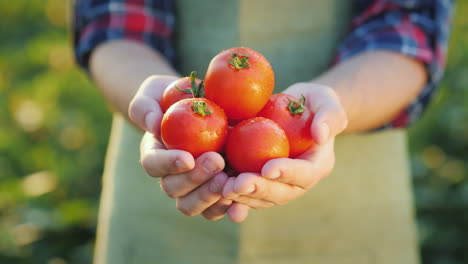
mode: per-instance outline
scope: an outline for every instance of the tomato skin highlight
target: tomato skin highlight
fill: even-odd
[[[289,157],[294,158],[300,155],[312,147],[316,144],[313,139],[311,133],[311,126],[314,115],[311,110],[304,106],[302,113],[292,114],[289,109],[290,101],[298,101],[298,99],[293,96],[280,93],[271,96],[269,100],[262,110],[256,115],[275,121],[285,132],[288,138],[290,146],[290,152]]]
[[[262,168],[266,162],[272,159],[289,157],[289,143],[285,133],[278,124],[271,120],[261,117],[255,117],[243,121],[236,125],[230,133],[229,137],[226,144],[226,156],[229,163],[238,173],[249,172],[260,173]]]
[[[270,64],[263,55],[251,49],[242,47],[238,47],[225,50],[216,55],[209,64],[205,78],[205,96],[217,104],[224,109],[229,119],[236,120],[246,119],[254,116],[261,110],[268,100],[272,93],[274,88],[274,73]],[[248,67],[238,69],[232,65],[233,53],[242,58],[248,57]]]
[[[227,118],[223,110],[216,104],[204,98],[191,98],[179,101],[170,107],[164,115],[161,124],[161,138],[167,149],[177,149],[186,151],[192,154],[196,158],[206,152],[212,151],[219,152],[225,143],[228,131],[228,125]],[[205,102],[207,107],[211,113],[203,116],[194,112],[193,105],[194,102]]]
[[[191,84],[190,77],[184,77],[174,81],[167,86],[161,98],[160,103],[161,110],[165,113],[170,106],[179,101],[188,98],[193,98],[194,96],[190,93],[185,92],[177,90],[176,86],[181,90],[191,89],[192,88]],[[201,82],[201,80],[197,78],[195,81],[196,85],[199,85]]]

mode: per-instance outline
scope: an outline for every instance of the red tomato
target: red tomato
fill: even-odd
[[[206,152],[213,151],[217,152],[222,148],[226,140],[228,128],[227,118],[223,110],[213,102],[203,98],[192,98],[179,101],[170,107],[164,115],[161,124],[161,137],[163,142],[168,149],[180,149],[191,153],[195,158]]]
[[[305,105],[305,99],[303,96],[299,101],[293,96],[279,93],[271,96],[271,97],[265,106],[257,115],[263,117],[273,120],[284,130],[288,138],[290,146],[290,157],[294,158],[303,153],[314,145],[315,145],[311,133],[311,125],[314,115]]]
[[[203,85],[201,80],[195,77],[195,72],[191,72],[190,77],[184,77],[174,81],[167,86],[164,92],[160,101],[161,110],[165,113],[170,106],[179,101],[183,99],[197,97],[203,97]]]
[[[232,127],[229,123],[229,119],[228,122],[228,128],[227,132],[226,141],[226,143],[233,129],[233,125]],[[223,146],[219,151],[220,154],[225,154],[226,150],[226,145],[223,145]]]
[[[240,173],[245,172],[254,172],[259,173],[266,162],[271,159],[278,158],[288,157],[289,151],[289,143],[285,133],[278,124],[271,120],[260,117],[255,117],[243,121],[234,127],[229,136],[226,147],[226,156],[229,163],[233,169]]]
[[[236,120],[249,118],[255,116],[262,108],[266,103],[271,95],[274,87],[274,74],[272,68],[267,60],[260,53],[248,48],[241,47],[228,49],[221,52],[213,58],[208,67],[205,79],[205,91],[206,97],[216,103],[224,109],[228,118]]]

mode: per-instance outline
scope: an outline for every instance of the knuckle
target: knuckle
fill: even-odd
[[[235,199],[235,200],[237,203],[244,204],[251,204],[252,199],[244,196],[240,196]]]
[[[129,105],[128,112],[129,117],[131,121],[136,122],[137,122],[136,117],[136,112],[135,107],[136,109],[135,103],[135,99],[131,101]]]
[[[269,188],[264,188],[257,186],[256,187],[253,193],[251,194],[253,195],[258,199],[262,199],[266,198],[270,196],[270,192]]]
[[[207,213],[209,212],[205,212],[203,213],[202,214],[205,219],[206,219],[210,221],[215,221],[220,219],[223,218],[224,215],[216,214],[211,212]]]
[[[184,215],[189,216],[195,216],[196,214],[195,210],[194,212],[191,208],[189,208],[182,203],[181,202],[177,202],[176,205],[177,210],[178,210],[184,214]]]
[[[169,175],[162,168],[163,165],[157,166],[156,163],[156,157],[152,157],[154,156],[149,154],[147,155],[142,155],[141,161],[141,165],[145,171],[148,175],[154,178],[159,178]]]
[[[335,90],[329,86],[323,85],[319,86],[321,87],[323,92],[327,95],[336,100],[339,100],[339,97]]]
[[[159,77],[158,75],[152,75],[148,77],[141,83],[139,89],[144,89],[149,86],[151,86],[158,82],[160,78]]]
[[[129,111],[128,109],[129,117],[133,120],[131,121],[135,121],[139,120],[138,117],[142,112],[142,105],[144,105],[145,101],[146,101],[144,97],[136,97],[130,102],[129,107]]]
[[[342,131],[347,127],[348,123],[348,119],[347,114],[341,105],[337,104],[336,105],[335,104],[331,110],[330,108],[330,113],[333,117],[335,121],[334,121],[336,125],[335,124],[338,133]]]
[[[211,206],[209,210],[215,215],[224,215],[224,214],[229,206],[230,204],[218,202],[215,205]]]
[[[283,197],[284,198],[277,199],[279,200],[274,201],[274,205],[280,206],[283,205],[287,204],[289,201],[289,199],[287,199]]]
[[[145,83],[151,82],[151,83],[159,80],[161,78],[157,75],[152,75],[148,77],[147,78],[144,82]]]
[[[178,195],[168,186],[168,182],[165,178],[161,179],[160,184],[161,189],[171,198],[178,198]]]
[[[200,191],[198,197],[200,202],[204,204],[212,203],[214,196],[212,193],[203,191]]]
[[[210,221],[214,221],[217,220],[215,216],[211,215],[207,215],[203,214],[203,217],[208,220]]]
[[[226,211],[227,207],[221,206],[216,206],[218,207],[214,207],[211,209],[211,213],[214,215],[224,215],[225,211]]]
[[[150,155],[143,155],[141,158],[141,164],[146,173],[152,177],[159,177],[159,175],[155,169],[154,168],[153,163],[154,163]]]
[[[134,117],[135,113],[136,114],[138,107],[138,102],[140,99],[141,98],[137,96],[133,98],[130,103],[129,106],[128,110],[130,117]]]
[[[198,186],[204,182],[204,178],[202,174],[202,173],[199,172],[195,170],[191,171],[193,172],[188,173],[188,180],[192,183]]]
[[[174,199],[181,197],[172,192],[168,192],[166,191],[164,192],[168,195],[167,196],[173,199]]]

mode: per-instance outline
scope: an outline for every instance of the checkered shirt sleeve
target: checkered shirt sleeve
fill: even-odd
[[[373,50],[387,50],[397,52],[413,58],[423,63],[428,74],[428,80],[422,91],[412,103],[398,115],[396,119],[379,129],[405,127],[417,120],[423,112],[432,97],[435,90],[442,77],[446,61],[447,43],[449,35],[449,26],[451,21],[453,6],[453,1],[449,0],[356,0],[357,15],[354,19],[349,33],[339,48],[335,63],[342,61],[361,53]]]

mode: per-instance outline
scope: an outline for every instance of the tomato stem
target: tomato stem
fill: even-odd
[[[191,93],[194,98],[203,97],[204,97],[204,81],[201,81],[199,85],[197,87],[196,82],[196,72],[194,71],[193,70],[190,74],[190,76],[191,88],[187,89],[180,89],[179,87],[175,86],[176,89],[181,92],[187,93]]]
[[[289,104],[288,103],[288,108],[291,114],[295,115],[298,114],[303,113],[305,108],[305,98],[302,94],[301,97],[298,101],[293,101],[288,98]]]
[[[201,101],[194,101],[192,104],[193,111],[197,114],[204,116],[212,114],[212,112],[208,107],[206,103],[207,102]]]
[[[228,61],[235,69],[241,69],[250,67],[249,56],[245,54],[242,54],[232,53],[231,56]]]

